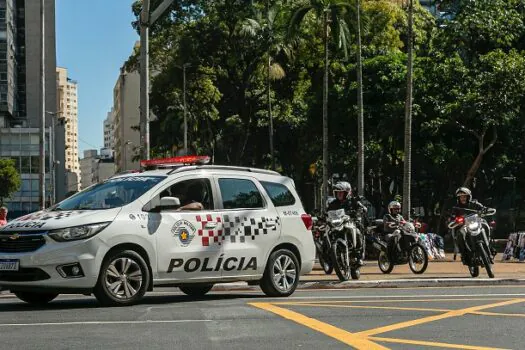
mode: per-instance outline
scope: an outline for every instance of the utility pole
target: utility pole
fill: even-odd
[[[164,0],[150,16],[150,0],[143,0],[142,9],[140,16],[140,101],[140,137],[142,148],[142,159],[149,160],[150,158],[150,154],[149,101],[149,28],[173,2],[173,0]]]
[[[183,101],[184,111],[183,115],[184,119],[184,155],[188,155],[188,136],[187,115],[186,94],[186,67],[189,65],[185,63],[184,65],[183,63]]]
[[[40,60],[41,85],[40,96],[41,102],[40,137],[39,144],[40,172],[39,176],[40,208],[41,210],[45,209],[45,133],[46,110],[45,107],[45,17],[44,0],[40,0],[41,33],[41,62]]]

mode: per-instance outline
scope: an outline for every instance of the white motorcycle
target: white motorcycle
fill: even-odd
[[[470,213],[457,216],[448,224],[449,229],[453,230],[454,236],[456,240],[461,240],[463,244],[458,244],[462,258],[463,264],[468,266],[471,276],[475,277],[479,276],[479,268],[480,266],[485,268],[489,277],[494,279],[494,274],[492,269],[493,259],[490,248],[490,227],[484,218],[486,216],[490,216],[496,214],[496,209],[488,208],[480,211],[462,208],[456,208]]]
[[[359,260],[362,255],[361,249],[357,249],[358,245],[357,239],[360,239],[360,232],[356,225],[346,213],[344,209],[339,209],[327,212],[327,222],[329,229],[331,247],[332,263],[338,277],[342,281],[347,281],[351,278],[356,280],[360,278],[360,269]]]

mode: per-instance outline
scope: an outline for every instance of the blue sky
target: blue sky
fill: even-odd
[[[78,82],[79,124],[79,155],[83,158],[83,150],[103,147],[103,122],[113,103],[113,89],[119,74],[119,69],[131,53],[135,42],[139,37],[131,26],[131,22],[135,19],[131,11],[132,0],[56,0],[56,30],[57,62],[58,66],[67,68],[69,77]]]

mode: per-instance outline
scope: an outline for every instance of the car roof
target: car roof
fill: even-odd
[[[230,174],[235,173],[243,173],[257,175],[264,175],[272,177],[288,178],[275,171],[257,168],[234,166],[212,165],[191,165],[187,166],[183,166],[142,171],[120,173],[113,176],[112,178],[126,177],[155,176],[172,176],[188,172],[213,173],[215,174],[226,173]]]

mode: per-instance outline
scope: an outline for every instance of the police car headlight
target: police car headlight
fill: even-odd
[[[110,222],[101,223],[79,226],[61,229],[53,230],[48,233],[49,237],[50,237],[56,241],[61,242],[80,240],[89,238],[101,232],[104,228],[108,226]]]

